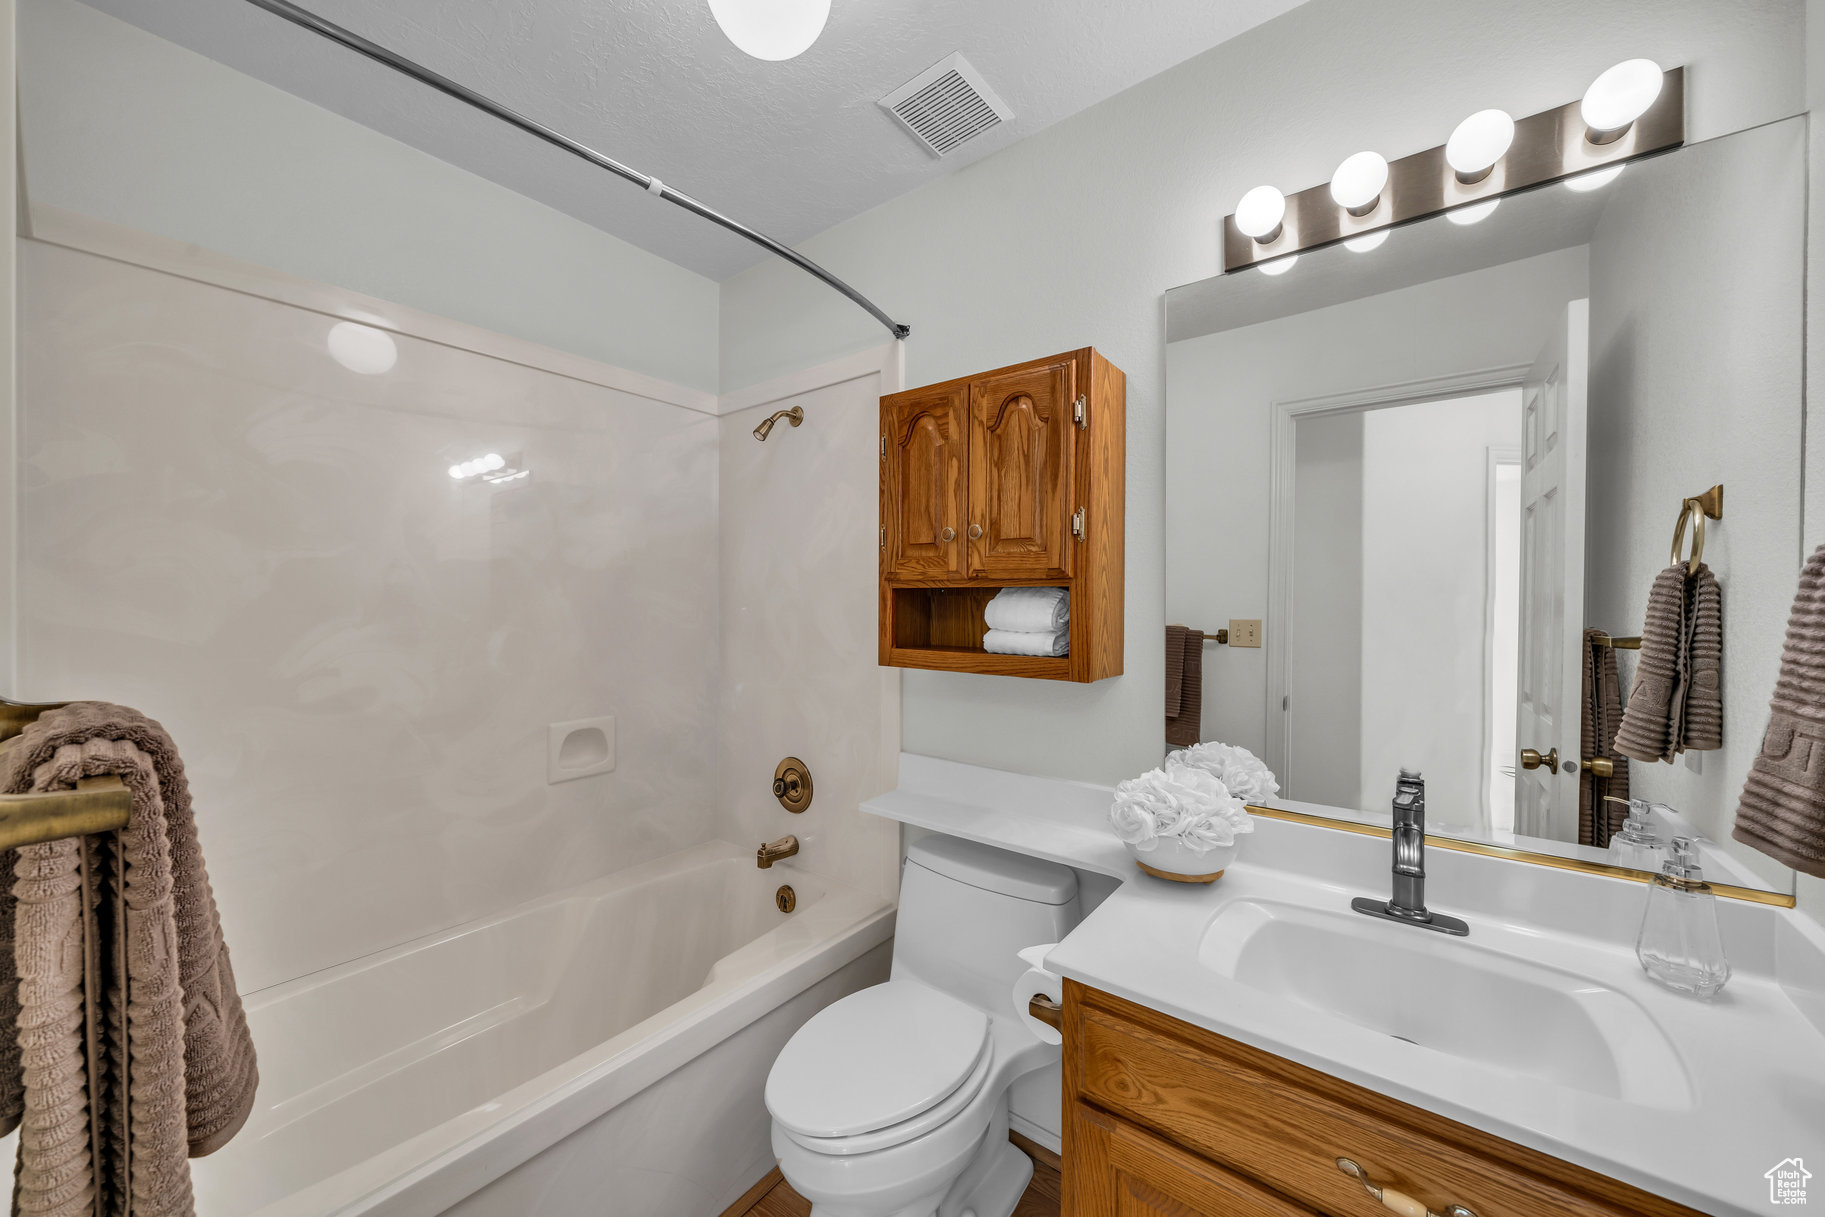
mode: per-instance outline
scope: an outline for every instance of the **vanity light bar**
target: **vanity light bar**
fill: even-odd
[[[1651,104],[1619,132],[1594,132],[1586,122],[1584,98],[1513,122],[1513,141],[1491,170],[1469,183],[1448,162],[1445,144],[1387,163],[1387,178],[1372,206],[1359,216],[1339,203],[1329,182],[1284,197],[1284,209],[1270,225],[1251,214],[1243,226],[1235,213],[1225,217],[1223,228],[1224,271],[1271,263],[1304,251],[1378,232],[1465,206],[1679,147],[1684,143],[1684,67],[1664,71],[1661,88]],[[1259,186],[1246,197],[1252,203],[1270,201],[1263,192],[1279,193]],[[1269,238],[1248,235],[1251,229]]]

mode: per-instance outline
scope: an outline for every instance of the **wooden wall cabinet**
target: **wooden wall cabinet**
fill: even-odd
[[[1067,980],[1065,987],[1063,1217],[1388,1217],[1401,1195],[1437,1214],[1451,1213],[1455,1204],[1481,1217],[1697,1217],[1695,1211],[1620,1182]],[[1384,1205],[1337,1164],[1346,1157],[1389,1194]]]
[[[881,398],[880,561],[880,664],[1089,682],[1122,673],[1125,434],[1125,375],[1092,349],[1083,349]],[[1000,589],[1011,586],[1060,586],[1071,592],[1070,654],[1063,657],[1007,656],[982,651],[984,606]]]

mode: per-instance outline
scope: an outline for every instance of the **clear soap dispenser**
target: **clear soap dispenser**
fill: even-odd
[[[1714,894],[1703,878],[1693,837],[1675,837],[1671,855],[1648,886],[1648,896],[1637,944],[1637,956],[1649,977],[1670,988],[1708,998],[1720,991],[1730,976],[1717,920]]]
[[[1654,830],[1651,809],[1654,805],[1643,799],[1623,800],[1607,795],[1606,801],[1628,804],[1629,812],[1623,824],[1610,839],[1608,848],[1611,862],[1616,865],[1658,873],[1668,856],[1668,845]]]

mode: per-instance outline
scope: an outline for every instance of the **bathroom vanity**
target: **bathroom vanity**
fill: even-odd
[[[1451,1217],[1513,1213],[1552,1217],[1580,1214],[1691,1214],[1694,1210],[1554,1158],[1075,982],[1067,982],[1065,991],[1066,1191],[1077,1217],[1199,1212],[1248,1217],[1373,1214],[1385,1208],[1413,1217],[1428,1211]]]
[[[1068,1215],[1199,1213],[1368,1217],[1383,1211],[1481,1217],[1703,1213],[1751,1217],[1767,1212],[1768,1171],[1789,1157],[1825,1157],[1825,938],[1813,919],[1777,905],[1725,898],[1718,912],[1734,975],[1712,1001],[1663,989],[1644,974],[1633,950],[1648,885],[1632,878],[1579,872],[1440,847],[1428,854],[1428,907],[1466,920],[1467,937],[1429,932],[1353,912],[1352,898],[1388,894],[1389,837],[1258,815],[1225,877],[1207,888],[1148,878],[1106,828],[1109,789],[903,754],[899,789],[864,803],[866,812],[1027,853],[1118,883],[1044,959],[1064,981],[1062,1099],[1058,1105]]]

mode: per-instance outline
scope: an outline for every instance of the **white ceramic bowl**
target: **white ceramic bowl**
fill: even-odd
[[[1144,850],[1133,844],[1127,844],[1127,848],[1142,870],[1159,878],[1188,883],[1210,883],[1216,881],[1235,857],[1237,850],[1236,844],[1199,852],[1188,847],[1175,838],[1157,838],[1152,849]]]

